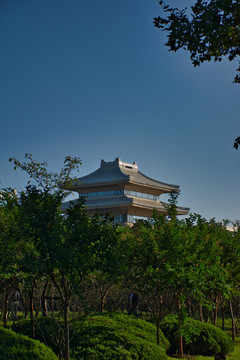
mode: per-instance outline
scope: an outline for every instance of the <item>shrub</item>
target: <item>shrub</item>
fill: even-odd
[[[102,314],[83,318],[83,321],[72,321],[70,324],[70,350],[72,359],[127,359],[153,359],[163,360],[167,359],[166,350],[169,346],[169,343],[160,331],[160,338],[161,346],[157,346],[156,341],[156,327],[148,322],[138,319],[135,317],[122,314]],[[35,320],[35,337],[50,347],[58,355],[62,354],[63,345],[62,334],[59,335],[59,323],[50,318],[40,318]],[[22,320],[12,326],[14,331],[31,336],[31,331],[30,320]],[[61,341],[56,342],[57,335]]]
[[[234,350],[234,344],[229,336],[225,332],[213,325],[206,323],[201,322],[190,318],[185,318],[183,326],[182,331],[184,347],[184,352],[193,355],[200,354],[198,355],[210,356],[220,352],[226,354]],[[168,315],[163,321],[161,325],[161,328],[164,334],[169,341],[170,345],[169,351],[171,354],[176,352],[178,347],[178,336],[179,332],[178,325],[178,320],[176,316],[172,315]]]
[[[63,324],[51,318],[45,317],[41,317],[34,320],[35,330],[35,339],[39,340],[54,351],[55,354],[59,356],[62,355],[64,346],[63,329]],[[29,319],[24,320],[20,320],[19,322],[14,323],[11,327],[12,330],[18,333],[26,335],[31,337],[31,324]]]
[[[75,333],[70,345],[73,359],[102,359],[106,360],[111,359],[150,359],[167,360],[166,349],[169,345],[161,332],[161,346],[156,345],[156,330],[155,326],[142,320],[137,319],[133,317],[121,314],[114,314],[112,315],[99,315],[87,317],[84,321],[75,323],[73,329]]]
[[[18,334],[8,329],[0,328],[0,360],[44,360],[57,360],[57,356],[53,353],[51,349],[48,348],[43,344],[38,341],[31,339],[26,336]]]

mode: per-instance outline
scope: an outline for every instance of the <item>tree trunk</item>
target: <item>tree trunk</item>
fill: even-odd
[[[213,326],[214,323],[214,310],[211,310],[210,313],[210,321]]]
[[[69,360],[69,355],[70,357],[69,350],[69,328],[68,321],[69,307],[69,303],[68,298],[66,298],[64,304],[64,329],[65,347],[65,360]]]
[[[102,295],[104,296],[101,296],[100,311],[102,314],[104,312],[104,308],[105,304],[106,295]]]
[[[209,314],[210,312],[207,308],[205,311],[205,322],[208,323],[209,323]]]
[[[199,311],[200,321],[203,322],[203,311],[202,306],[203,305],[199,304]]]
[[[188,317],[192,316],[191,315],[191,301],[189,298],[187,301],[187,309]]]
[[[3,317],[3,321],[4,327],[7,327],[7,322],[8,308],[8,304],[9,300],[8,302],[9,292],[9,284],[7,284],[6,292],[5,293],[4,302]]]
[[[183,356],[184,352],[183,351],[183,340],[181,332],[182,324],[183,324],[182,313],[182,305],[180,300],[178,296],[177,301],[178,312],[179,326],[179,332],[180,330],[179,337],[179,355],[182,356]]]
[[[181,334],[179,336],[179,355],[182,356],[183,356],[184,352],[183,351],[183,338]]]
[[[34,285],[33,283],[32,288],[31,288],[29,293],[30,297],[30,314],[31,330],[31,335],[34,340],[35,336],[34,321],[34,305],[33,301],[34,289]]]
[[[106,298],[109,292],[114,286],[113,284],[112,286],[110,286],[104,293],[101,289],[101,297],[100,312],[103,313],[104,311],[104,310]]]
[[[51,290],[51,317],[54,318],[54,300],[53,287]]]
[[[222,307],[222,330],[225,330],[225,314],[224,307]]]
[[[27,293],[25,288],[25,302],[24,307],[25,311],[25,315],[24,316],[26,320],[28,315],[28,310],[27,297]]]
[[[234,319],[234,315],[233,311],[232,304],[231,300],[229,298],[229,306],[232,322],[232,340],[235,341],[235,332]]]
[[[156,325],[157,333],[156,331],[157,339],[157,345],[160,345],[160,321],[158,320],[156,320]]]
[[[215,308],[213,312],[213,325],[216,326],[217,322],[217,318],[218,310]]]
[[[41,306],[42,316],[46,317],[48,314],[47,305],[46,294],[48,283],[47,281],[44,285],[43,291],[41,297]]]
[[[216,295],[215,300],[215,307],[213,311],[213,325],[216,326],[217,324],[218,307],[218,298]]]

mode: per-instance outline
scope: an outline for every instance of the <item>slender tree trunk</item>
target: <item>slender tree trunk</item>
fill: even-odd
[[[54,318],[54,300],[53,287],[51,290],[51,317]]]
[[[189,298],[187,301],[187,309],[188,317],[190,317],[191,313],[191,301]]]
[[[182,324],[183,323],[182,316],[182,305],[180,300],[178,296],[177,301],[178,312],[179,324],[179,332],[180,330],[179,337],[179,355],[182,356],[183,356],[184,352],[183,351],[183,340],[181,332]]]
[[[216,326],[217,322],[217,318],[218,310],[215,308],[213,312],[213,325]]]
[[[215,307],[213,311],[213,323],[216,327],[217,323],[218,308],[218,298],[216,295],[215,302]]]
[[[229,298],[229,306],[232,322],[232,340],[235,341],[235,332],[234,319],[234,315],[233,311],[232,304],[231,300]]]
[[[47,281],[44,285],[43,291],[41,297],[41,306],[42,316],[46,317],[48,314],[47,305],[46,294],[48,283]]]
[[[200,321],[203,322],[203,311],[202,306],[203,305],[199,304],[199,311]]]
[[[205,319],[206,323],[209,323],[209,314],[210,312],[207,308],[205,311],[205,317],[206,321]]]
[[[70,299],[73,292],[73,289],[72,291],[68,291],[67,287],[66,280],[63,274],[62,275],[61,282],[62,290],[61,288],[55,279],[54,274],[52,277],[53,282],[61,298],[63,306],[64,314],[64,330],[65,354],[64,358],[65,360],[69,360],[70,358],[69,336],[69,328],[68,319],[69,311]]]
[[[237,320],[235,324],[235,333],[238,334],[239,332],[240,315],[240,303],[238,298],[237,314],[236,319],[237,317]]]
[[[214,310],[211,310],[210,313],[210,318],[211,324],[214,324]]]
[[[222,307],[222,330],[225,330],[225,314],[224,307]]]
[[[34,285],[33,283],[32,288],[31,288],[29,293],[30,297],[30,313],[31,329],[31,335],[34,340],[35,336],[34,321],[34,305],[33,301],[34,293]]]
[[[183,348],[183,338],[181,334],[179,336],[179,355],[182,356],[183,356],[184,353]]]
[[[28,314],[28,310],[27,297],[27,293],[25,288],[25,302],[24,306],[25,312],[25,317],[24,315],[25,319],[27,319]]]
[[[102,296],[101,296],[100,311],[102,314],[104,312],[104,308],[105,304],[106,294]]]
[[[69,343],[69,327],[68,322],[69,306],[69,302],[68,298],[66,298],[64,304],[64,328],[65,346],[65,360],[69,360],[70,359]]]
[[[156,329],[157,333],[156,331],[157,339],[157,345],[160,345],[160,322],[158,318],[156,321]]]
[[[7,284],[6,292],[5,293],[4,302],[3,317],[3,321],[4,327],[7,327],[7,319],[8,311],[8,307],[9,299],[8,301],[9,293],[9,284]]]
[[[104,310],[106,298],[109,292],[114,286],[114,285],[110,286],[105,292],[101,289],[101,297],[100,312],[103,313],[104,311]]]

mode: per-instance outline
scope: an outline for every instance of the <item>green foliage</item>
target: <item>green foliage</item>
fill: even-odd
[[[234,144],[233,147],[237,150],[240,145],[240,137],[239,136],[234,140]]]
[[[17,266],[18,260],[22,259],[22,250],[24,246],[24,242],[18,225],[19,213],[19,202],[16,193],[13,189],[4,189],[0,191],[0,278],[7,280],[16,279],[20,274],[19,267]]]
[[[34,360],[57,360],[57,356],[48,348],[43,344],[38,341],[31,339],[26,336],[18,334],[10,330],[6,329],[0,328],[0,360]]]
[[[59,190],[59,186],[61,185],[61,188],[68,188],[74,180],[71,176],[72,170],[79,170],[79,168],[82,163],[80,159],[76,157],[66,156],[64,162],[64,166],[59,173],[49,172],[47,168],[48,164],[44,161],[45,162],[39,162],[33,159],[32,154],[27,154],[26,152],[25,157],[26,161],[22,162],[15,158],[11,158],[8,160],[14,164],[14,170],[19,169],[25,172],[29,175],[30,179],[34,181],[34,184],[29,180],[28,184],[32,185],[37,184],[38,188],[48,192],[57,191],[63,192],[63,190]]]
[[[51,348],[58,356],[61,354],[63,346],[63,324],[58,322],[54,319],[46,317],[41,317],[37,319],[36,318],[34,323],[35,325],[35,338],[46,345],[46,346]],[[25,319],[12,324],[11,328],[14,332],[25,335],[31,337],[31,323],[29,319]]]
[[[178,331],[179,323],[176,315],[167,315],[163,320],[160,325],[161,330],[168,341],[169,341],[170,345],[169,349],[168,350],[169,353],[172,354],[176,352],[178,344]]]
[[[176,8],[172,8],[163,1],[159,1],[166,16],[164,17],[159,16],[154,19],[154,25],[158,28],[168,32],[168,40],[166,44],[171,51],[175,51],[182,49],[189,51],[192,63],[195,67],[206,61],[221,61],[223,57],[227,57],[229,61],[239,58],[240,52],[239,40],[240,34],[239,24],[240,20],[240,6],[239,1],[225,0],[197,0],[191,8],[191,12],[187,8],[180,10]],[[235,83],[240,83],[240,66],[237,70],[237,74],[234,80]]]
[[[220,352],[226,354],[233,351],[234,345],[232,341],[228,335],[223,331],[215,326],[210,324],[201,322],[190,318],[186,318],[183,325],[182,329],[182,333],[184,344],[184,352],[193,355],[197,354],[207,356],[213,355]],[[171,345],[169,351],[171,353],[177,352],[179,331],[178,322],[177,316],[173,315],[166,316],[161,324],[161,329],[166,337],[169,341]]]
[[[156,331],[155,326],[145,321],[127,315],[126,314],[106,314],[90,316],[80,321],[70,323],[70,343],[72,360],[85,359],[167,359],[165,350],[169,347],[169,343],[160,331],[161,341],[161,347],[157,346],[155,333]],[[59,325],[55,320],[48,318],[39,318],[35,324],[35,337],[53,350],[56,354],[60,355],[62,348],[62,331]],[[12,325],[12,329],[17,332],[30,336],[31,332],[30,320],[24,320]]]
[[[104,297],[111,287],[122,281],[126,287],[139,294],[154,318],[156,326],[151,328],[151,334],[157,334],[157,339],[141,335],[144,331],[136,330],[140,326],[137,319],[104,316],[87,318],[83,323],[70,324],[72,329],[70,345],[76,357],[80,354],[87,358],[98,356],[121,358],[136,358],[151,354],[157,343],[163,347],[164,340],[159,332],[159,325],[166,314],[170,312],[173,304],[177,305],[178,321],[168,327],[169,337],[183,335],[187,351],[194,351],[194,341],[201,335],[204,339],[202,347],[208,352],[228,349],[229,345],[227,340],[220,340],[209,331],[198,333],[201,325],[189,324],[185,326],[185,301],[189,300],[214,311],[220,303],[232,299],[239,294],[240,266],[239,232],[231,233],[213,219],[208,222],[199,215],[191,214],[186,220],[179,220],[176,216],[177,193],[171,194],[168,216],[155,213],[150,221],[139,222],[131,228],[115,226],[110,216],[103,218],[97,215],[89,219],[83,200],[75,201],[66,211],[64,215],[60,212],[61,203],[65,196],[63,191],[56,187],[61,179],[68,182],[70,171],[78,164],[77,160],[68,159],[65,168],[57,178],[54,174],[48,174],[44,163],[37,163],[27,155],[28,164],[12,160],[16,166],[27,172],[36,182],[38,186],[28,185],[25,192],[21,192],[19,197],[11,190],[1,192],[0,204],[0,285],[5,296],[4,315],[6,326],[7,300],[10,290],[18,285],[20,277],[26,292],[30,291],[30,305],[32,324],[26,323],[19,324],[18,331],[27,334],[34,334],[34,323],[37,337],[53,348],[57,354],[62,353],[63,331],[50,319],[33,319],[33,297],[39,281],[43,279],[54,284],[54,291],[61,300],[64,317],[65,359],[69,360],[68,317],[72,298],[81,294],[90,278],[98,288],[103,309]],[[152,345],[148,351],[149,341]],[[165,354],[162,347],[161,354]]]
[[[87,317],[84,321],[75,323],[72,330],[74,334],[71,344],[71,351],[73,359],[128,359],[156,359],[163,360],[167,359],[166,349],[169,345],[161,332],[161,344],[164,344],[165,348],[156,344],[155,333],[155,327],[147,322],[121,314],[113,314],[111,315],[100,315]]]

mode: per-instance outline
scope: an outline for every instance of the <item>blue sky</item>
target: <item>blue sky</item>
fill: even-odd
[[[160,7],[156,0],[34,0],[1,0],[0,5],[0,107],[1,129],[0,152],[0,179],[2,187],[15,187],[20,190],[24,188],[27,178],[23,173],[14,171],[8,160],[11,156],[23,160],[25,153],[31,153],[35,159],[47,161],[51,170],[58,171],[62,166],[65,155],[78,156],[83,162],[79,176],[85,175],[99,167],[101,159],[111,161],[118,157],[127,162],[137,161],[140,171],[160,181],[181,185],[179,205],[190,207],[192,211],[208,218],[239,220],[240,191],[239,187],[240,167],[240,151],[233,150],[233,140],[240,135],[239,102],[240,86],[231,84],[238,64],[225,61],[219,64],[211,63],[204,64],[199,68],[193,68],[186,52],[170,53],[164,45],[166,34],[153,27],[153,17],[160,15]],[[183,7],[191,1],[170,1]]]

